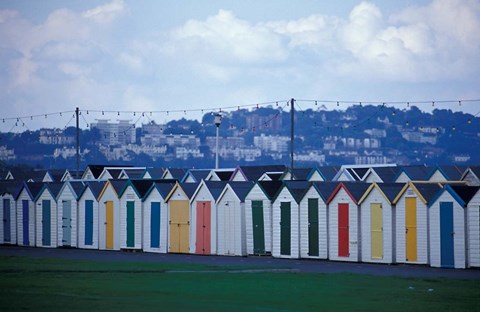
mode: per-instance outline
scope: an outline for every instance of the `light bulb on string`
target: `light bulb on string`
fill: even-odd
[[[136,112],[135,113],[134,111],[133,116],[136,116]]]
[[[104,115],[104,111],[102,111],[102,115]]]
[[[45,114],[45,118],[47,118],[47,114]]]
[[[87,109],[87,114],[88,116],[89,112]]]
[[[60,116],[62,116],[62,112],[60,112]]]
[[[406,121],[406,125],[408,128],[409,124],[409,121]]]
[[[339,107],[339,101],[336,102],[337,107]]]
[[[460,107],[462,105],[461,101],[458,101]]]
[[[435,105],[435,102],[433,100],[432,102],[432,107],[436,106]]]
[[[276,103],[277,108],[279,105],[277,100]]]
[[[472,122],[473,121],[469,118],[467,121],[468,124],[471,124]]]
[[[455,131],[456,129],[456,127],[454,126],[452,126],[452,131]]]
[[[409,101],[408,103],[407,101],[407,107],[411,106],[410,105]]]
[[[118,116],[120,116],[120,112],[118,112]]]
[[[315,106],[319,105],[318,104],[316,100],[315,102]]]

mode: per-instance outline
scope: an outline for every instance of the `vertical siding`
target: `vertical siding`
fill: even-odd
[[[409,177],[408,177],[403,171],[395,181],[397,183],[406,183],[410,181]]]
[[[467,185],[472,186],[479,186],[480,184],[480,180],[470,171],[468,171],[468,172],[464,178],[463,180],[466,181]]]
[[[113,201],[113,209],[114,227],[113,236],[114,234],[113,243],[113,250],[120,250],[120,217],[119,200],[112,186],[108,185],[99,201],[99,249],[106,250],[106,224],[105,226],[106,218],[106,201]]]
[[[29,212],[29,246],[35,246],[35,241],[36,243],[35,236],[36,232],[35,231],[36,221],[35,223],[36,218],[35,213],[35,204],[30,198],[27,191],[23,189],[16,202],[17,208],[17,241],[18,245],[23,246],[23,200],[28,200]]]
[[[370,183],[376,182],[377,183],[383,183],[383,182],[380,178],[376,173],[372,171],[368,176],[366,180],[365,181],[365,182]]]
[[[218,218],[217,219],[217,233],[218,255],[233,255],[242,256],[246,255],[245,232],[245,225],[244,203],[240,202],[232,190],[228,187],[223,196],[219,199],[217,207]]]
[[[427,220],[428,218],[426,205],[420,200],[410,187],[409,187],[400,198],[396,205],[396,263],[403,263],[428,264],[428,233]],[[410,261],[406,262],[406,238],[405,227],[406,229],[405,220],[405,197],[415,197],[417,206],[417,261],[414,262]]]
[[[55,248],[58,246],[57,235],[57,228],[58,224],[57,219],[57,204],[55,200],[46,188],[39,197],[35,204],[36,216],[36,247],[42,247]],[[50,246],[43,246],[42,240],[44,235],[42,234],[43,228],[42,224],[43,216],[43,208],[42,201],[45,200],[50,200],[50,233],[51,237]]]
[[[429,212],[430,252],[430,264],[434,267],[441,267],[441,255],[440,220],[440,202],[449,202],[453,203],[453,218],[454,240],[454,264],[455,268],[466,268],[465,228],[464,208],[460,206],[458,202],[447,192],[444,192],[429,208]]]
[[[325,203],[314,187],[310,187],[306,194],[304,196],[300,203],[299,208],[300,243],[300,258],[309,258],[328,259],[328,247],[327,224],[327,211]],[[309,256],[309,240],[308,231],[309,227],[308,212],[308,199],[313,198],[318,199],[318,226],[319,244],[318,248],[319,253],[318,257],[314,256]]]
[[[265,250],[267,254],[272,252],[272,209],[272,203],[266,196],[259,186],[256,184],[250,191],[245,200],[245,214],[246,242],[247,254],[254,254],[253,231],[252,201],[263,201],[264,232]]]
[[[71,247],[77,247],[77,202],[73,193],[68,185],[64,185],[63,191],[59,194],[57,202],[57,210],[58,236],[58,245],[63,247],[63,201],[70,201],[71,203]]]
[[[120,224],[120,249],[142,249],[142,202],[135,192],[132,186],[128,185],[124,192],[119,200]],[[127,247],[127,202],[134,202],[134,247]]]
[[[272,208],[272,256],[276,257],[287,258],[299,258],[300,256],[299,243],[300,239],[299,226],[299,206],[294,199],[286,187],[283,187],[282,190],[273,203]],[[281,235],[280,228],[281,214],[280,210],[281,202],[290,202],[291,204],[291,251],[290,255],[281,255],[280,248],[280,241]]]
[[[359,261],[359,247],[358,222],[358,208],[357,206],[343,188],[341,188],[329,204],[329,217],[328,221],[329,229],[329,244],[328,248],[329,252],[329,259],[337,261],[352,261],[356,262]],[[349,257],[338,257],[338,203],[347,203],[349,207]]]
[[[211,205],[211,218],[210,223],[211,227],[210,231],[211,243],[211,250],[210,254],[215,255],[217,252],[217,246],[216,232],[217,234],[216,206],[213,198],[210,192],[204,183],[199,188],[195,197],[192,201],[190,205],[191,216],[190,229],[191,233],[190,238],[190,253],[194,254],[196,250],[196,234],[197,206],[197,202],[202,201],[210,201]]]
[[[165,202],[163,198],[157,190],[153,189],[149,196],[144,200],[143,205],[143,250],[149,252],[163,253],[167,253],[168,239],[168,206]],[[151,227],[150,229],[151,221],[151,206],[152,202],[160,202],[160,233],[159,248],[152,248],[151,245]]]
[[[317,181],[324,181],[324,180],[320,174],[319,175],[318,171],[315,171],[309,179],[310,182]]]
[[[78,247],[86,249],[99,249],[99,204],[97,200],[88,187],[79,199],[78,206]],[[93,200],[93,226],[92,245],[85,245],[85,204],[86,200]]]
[[[480,191],[478,191],[468,204],[467,211],[467,225],[468,229],[467,240],[468,266],[471,267],[480,267]]]
[[[6,242],[4,236],[4,227],[5,223],[0,221],[0,243],[7,244],[17,244],[17,240],[16,236],[17,230],[17,219],[16,202],[11,194],[6,193],[2,196],[0,196],[0,218],[4,219],[4,199],[10,200],[10,241]]]
[[[360,230],[361,234],[361,258],[363,262],[382,263],[393,263],[393,237],[394,232],[392,228],[392,206],[387,201],[377,188],[373,188],[369,195],[367,197],[362,203],[360,213],[361,211],[361,226]],[[378,203],[382,205],[382,209],[383,247],[382,246],[383,254],[383,259],[372,259],[371,254],[371,203]]]
[[[430,177],[429,181],[434,182],[446,181],[446,179],[442,173],[438,170],[435,170],[434,174]]]

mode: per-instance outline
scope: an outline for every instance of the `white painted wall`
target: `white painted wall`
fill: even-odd
[[[23,246],[23,200],[27,200],[29,209],[29,221],[28,219],[29,227],[29,246],[35,246],[36,241],[35,238],[36,233],[35,229],[36,223],[35,205],[28,194],[27,190],[23,189],[18,197],[16,202],[17,210],[17,241],[18,245]]]
[[[328,259],[328,239],[327,216],[327,206],[326,204],[313,186],[311,186],[301,201],[299,206],[300,216],[299,214],[300,234],[300,258],[307,258]],[[308,209],[308,198],[313,198],[318,199],[318,217],[319,253],[318,257],[309,255],[309,238],[308,234],[309,230]]]
[[[219,255],[245,256],[247,254],[246,250],[245,217],[245,208],[244,203],[241,203],[238,198],[230,187],[227,188],[221,197],[217,201],[217,251]]]
[[[99,204],[97,200],[89,188],[87,188],[79,199],[78,203],[79,207],[78,210],[78,247],[85,249],[99,249]],[[92,245],[85,245],[85,209],[87,200],[93,200],[93,226]]]
[[[467,209],[467,216],[466,220],[467,232],[467,241],[468,267],[480,267],[480,191],[478,191],[468,204]]]
[[[4,230],[5,222],[0,222],[0,243],[5,244],[13,244],[13,245],[17,244],[17,240],[16,236],[17,230],[17,222],[16,203],[12,194],[6,193],[0,197],[0,217],[2,221],[5,217],[5,213],[4,200],[8,200],[10,204],[10,210],[9,208],[10,218],[10,241],[5,241]]]
[[[142,207],[142,202],[131,185],[128,185],[119,200],[120,206],[120,249],[142,249],[142,234],[143,236],[142,227],[143,220],[142,215],[143,210]],[[134,247],[127,247],[127,202],[130,201],[134,203]]]

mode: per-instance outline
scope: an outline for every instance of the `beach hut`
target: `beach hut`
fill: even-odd
[[[245,197],[245,215],[246,237],[246,242],[247,254],[261,255],[270,254],[272,253],[272,203],[277,193],[283,185],[282,181],[276,181],[257,181]]]
[[[78,201],[78,247],[86,249],[99,249],[99,204],[98,199],[106,183],[105,181],[90,181],[86,182],[83,191],[79,194]]]
[[[35,246],[35,235],[36,233],[35,228],[36,224],[35,211],[35,199],[43,187],[43,182],[23,182],[19,192],[15,199],[17,210],[17,243],[21,246]]]
[[[359,211],[360,207],[358,203],[360,199],[364,194],[370,185],[362,182],[340,182],[327,200],[328,210],[329,244],[329,259],[339,261],[351,261],[356,262],[361,261],[360,252],[361,236],[360,238],[359,219],[360,215]]]
[[[0,244],[17,244],[17,224],[16,203],[15,198],[20,189],[21,185],[20,183],[13,181],[0,181],[0,216],[3,222],[0,222]]]
[[[396,209],[395,224],[396,233],[395,244],[395,259],[397,263],[428,264],[429,260],[428,217],[428,212],[427,208],[434,197],[441,190],[441,186],[436,183],[420,183],[408,182],[396,197],[393,203]]]
[[[396,175],[394,178],[393,182],[398,183],[406,183],[410,181],[426,181],[430,171],[432,169],[423,165],[413,165],[411,166],[402,166],[398,168]]]
[[[78,247],[78,242],[77,236],[78,234],[77,222],[78,216],[78,197],[82,192],[85,186],[83,182],[79,181],[67,181],[69,182],[64,182],[56,198],[58,209],[57,217],[58,231],[58,246],[69,247]]]
[[[456,268],[465,268],[467,260],[466,237],[466,206],[477,192],[479,188],[474,186],[450,185],[446,185],[432,200],[428,209],[429,215],[430,259],[430,265],[433,267]]]
[[[168,207],[166,199],[176,184],[170,180],[166,180],[162,182],[155,182],[145,194],[143,198],[143,250],[146,252],[167,253],[168,249],[168,229],[169,225],[168,218]]]
[[[190,253],[190,248],[189,242],[190,240],[190,226],[191,222],[190,215],[190,199],[194,192],[198,186],[198,183],[177,183],[172,189],[169,195],[167,196],[166,201],[168,205],[169,231],[169,244],[168,253]]]
[[[217,255],[246,256],[245,208],[245,197],[253,186],[253,182],[236,182],[232,181],[227,184],[218,198],[216,203],[217,209]]]
[[[480,189],[478,189],[476,193],[468,203],[467,206],[467,216],[466,220],[467,232],[467,267],[480,267]]]
[[[306,192],[301,199],[299,207],[300,211],[300,258],[324,259],[328,259],[328,231],[327,208],[326,202],[338,184],[337,182],[313,182],[308,188]]]
[[[363,262],[381,263],[395,263],[394,252],[394,224],[395,210],[393,202],[404,186],[404,184],[398,183],[378,183],[373,182],[359,201],[359,205],[361,205],[360,213],[361,253],[361,258]]]
[[[189,169],[186,173],[184,177],[182,178],[181,182],[186,183],[200,183],[201,181],[206,179],[210,173],[211,169]]]
[[[190,200],[192,220],[191,226],[190,245],[190,253],[201,254],[217,254],[217,209],[216,202],[228,182],[222,181],[202,181],[197,188]]]
[[[310,182],[304,181],[284,181],[282,186],[275,198],[272,205],[272,256],[282,258],[299,258],[300,254],[299,215],[299,207],[300,201],[310,185]]]
[[[127,181],[125,180],[108,180],[105,184],[103,189],[98,199],[99,205],[99,249],[104,250],[120,250],[120,210],[119,193],[121,192]]]
[[[480,166],[471,166],[465,170],[461,177],[461,180],[466,182],[468,184],[466,185],[475,186],[480,186]]]
[[[229,181],[253,181],[253,182],[257,181],[266,173],[272,173],[283,174],[287,168],[283,165],[260,165],[256,166],[238,166],[233,173]]]
[[[181,168],[168,168],[166,169],[165,169],[162,179],[174,179],[180,182],[185,175],[187,171],[187,169]]]
[[[300,242],[300,258],[324,259],[328,259],[328,233],[327,210],[326,201],[335,188],[338,182],[327,182],[317,181],[310,184],[302,198],[299,205]]]
[[[58,236],[57,227],[58,223],[57,214],[57,205],[56,198],[63,184],[64,183],[49,182],[51,183],[44,183],[42,188],[34,201],[35,202],[36,234],[36,247],[52,247],[54,248],[58,246]]]
[[[453,165],[448,166],[444,165],[443,166],[437,165],[431,170],[429,175],[427,177],[428,182],[434,182],[457,181],[461,181],[462,174],[464,173],[467,168],[465,167]]]
[[[371,183],[375,182],[378,183],[393,183],[397,173],[398,169],[396,166],[387,166],[383,167],[370,167],[363,180],[364,182]]]

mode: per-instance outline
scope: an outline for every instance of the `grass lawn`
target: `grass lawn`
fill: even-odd
[[[349,274],[281,273],[235,273],[222,271],[232,269],[186,264],[104,262],[48,259],[0,256],[0,304],[2,311],[28,310],[41,311],[86,311],[139,311],[143,310],[180,311],[233,311],[237,310],[254,311],[298,311],[313,310],[317,311],[360,310],[370,311],[385,310],[408,311],[478,311],[480,306],[480,282],[476,280],[467,280],[383,277]]]

